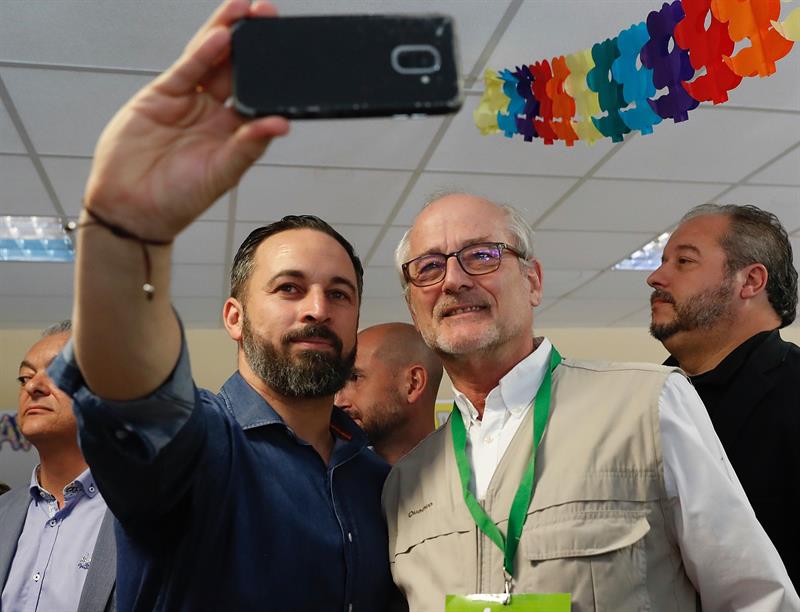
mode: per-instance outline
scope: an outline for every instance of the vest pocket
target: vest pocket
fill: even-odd
[[[650,610],[650,604],[647,589],[647,565],[644,537],[651,530],[644,511],[606,509],[600,513],[595,511],[571,513],[542,520],[545,516],[529,515],[530,522],[522,536],[521,551],[527,563],[525,571],[520,572],[518,592],[572,592],[573,612],[596,610],[620,612]],[[546,509],[542,515],[550,513]]]

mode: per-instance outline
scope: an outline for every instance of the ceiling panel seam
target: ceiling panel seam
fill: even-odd
[[[9,117],[17,132],[19,137],[23,144],[42,184],[47,193],[54,208],[57,216],[64,220],[68,219],[66,213],[59,199],[43,165],[13,101],[13,100],[0,74],[0,97],[5,107]]]

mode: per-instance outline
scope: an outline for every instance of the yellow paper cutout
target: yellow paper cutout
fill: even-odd
[[[592,116],[601,114],[598,94],[588,88],[586,81],[586,75],[596,65],[589,48],[565,57],[570,74],[566,79],[564,85],[565,91],[575,100],[576,108],[576,114],[581,116],[580,121],[571,121],[572,127],[580,139],[590,145],[604,137],[591,120]]]
[[[490,69],[486,69],[484,73],[484,79],[485,89],[478,106],[473,113],[473,117],[475,124],[483,135],[490,135],[500,132],[497,121],[497,112],[505,112],[510,101],[508,97],[502,91],[503,80],[498,76],[496,72]]]
[[[782,21],[770,21],[775,30],[784,38],[791,41],[800,42],[800,7],[790,12],[786,19]]]

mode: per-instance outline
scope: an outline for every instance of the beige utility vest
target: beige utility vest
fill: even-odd
[[[566,360],[554,371],[550,418],[537,453],[535,491],[515,559],[513,593],[571,592],[573,612],[596,610],[604,612],[698,610],[696,593],[685,572],[674,532],[673,508],[664,488],[658,401],[670,368],[645,364],[612,364]],[[388,525],[393,578],[409,600],[410,612],[437,612],[444,609],[445,594],[503,593],[503,555],[497,546],[477,528],[463,500],[449,424],[437,430],[392,469],[383,491],[383,505]],[[510,506],[528,462],[532,445],[532,410],[529,410],[492,477],[482,506],[505,534]]]

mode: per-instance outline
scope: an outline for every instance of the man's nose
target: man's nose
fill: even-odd
[[[471,287],[473,283],[472,277],[464,271],[457,257],[451,257],[446,261],[445,274],[442,286],[442,290],[448,292],[457,292],[465,288]]]
[[[303,309],[302,320],[309,322],[323,322],[329,319],[329,304],[325,292],[320,288],[312,288],[304,298],[302,304]]]

